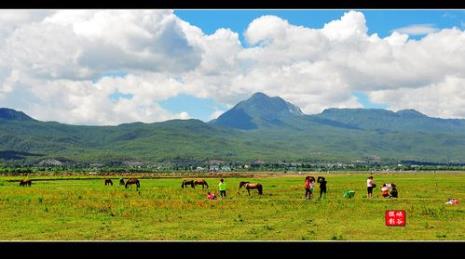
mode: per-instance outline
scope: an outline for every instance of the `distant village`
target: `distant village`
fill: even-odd
[[[318,161],[304,162],[289,162],[285,161],[271,162],[260,160],[254,160],[247,162],[236,161],[212,160],[197,161],[195,160],[184,160],[164,161],[156,163],[151,163],[136,161],[108,161],[100,163],[96,162],[90,163],[78,163],[64,159],[45,159],[35,163],[15,164],[6,162],[0,163],[0,173],[25,173],[53,171],[71,171],[94,172],[160,172],[177,171],[200,172],[204,173],[225,172],[269,171],[288,173],[295,173],[309,171],[382,171],[389,172],[394,171],[439,170],[465,170],[465,163],[437,163],[413,161],[383,161],[371,158],[370,159],[347,162]]]

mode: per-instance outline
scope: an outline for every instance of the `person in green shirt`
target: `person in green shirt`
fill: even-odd
[[[219,185],[218,183],[219,192],[221,197],[226,197],[226,184],[224,183],[224,179],[221,179]]]

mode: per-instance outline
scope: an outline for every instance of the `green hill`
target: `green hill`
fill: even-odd
[[[4,108],[0,110],[0,159],[6,161],[39,163],[49,159],[80,163],[120,163],[126,161],[152,162],[171,161],[194,161],[216,159],[228,161],[249,161],[253,160],[278,161],[303,161],[325,160],[347,162],[369,158],[384,161],[409,160],[435,162],[465,162],[465,120],[456,120],[432,118],[413,110],[407,110],[395,112],[378,109],[328,109],[317,115],[305,115],[294,105],[278,97],[269,97],[261,93],[257,93],[226,112],[217,119],[207,123],[197,120],[174,120],[156,123],[132,123],[115,126],[80,126],[34,120],[24,113]]]

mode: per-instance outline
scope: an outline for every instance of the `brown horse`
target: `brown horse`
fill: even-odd
[[[128,185],[135,184],[136,184],[137,188],[137,191],[140,187],[140,183],[138,179],[134,178],[129,178],[126,182],[125,184],[125,188],[128,188]]]
[[[259,195],[263,195],[263,188],[261,184],[259,183],[241,182],[240,181],[239,190],[243,187],[247,190],[249,195],[250,195],[250,189],[257,189]]]
[[[31,186],[32,184],[32,180],[21,180],[19,183],[20,186]]]
[[[202,185],[202,189],[204,189],[206,185],[207,190],[209,188],[208,183],[203,179],[200,179],[196,180],[183,180],[181,187],[184,188],[190,186],[195,189],[195,186],[200,185]]]
[[[113,186],[113,183],[111,179],[105,179],[105,186],[109,185]]]
[[[207,189],[209,188],[208,183],[207,184],[206,180],[202,179],[198,179],[200,180],[195,180],[194,183],[194,189],[195,187],[195,186],[200,185],[202,185],[202,189],[204,189],[205,185]]]

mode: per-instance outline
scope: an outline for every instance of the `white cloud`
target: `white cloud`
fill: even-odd
[[[344,14],[341,19],[332,21],[326,24],[322,30],[323,34],[329,39],[338,41],[343,40],[347,40],[351,38],[362,38],[366,37],[367,32],[366,21],[363,14],[359,12],[354,11],[350,11]]]
[[[182,112],[178,114],[178,118],[182,120],[186,120],[191,118],[189,114],[186,112]]]
[[[423,35],[433,33],[439,31],[438,27],[437,29],[433,24],[413,24],[411,25],[395,29],[396,30],[392,30],[402,34],[415,35]]]
[[[52,11],[42,10],[2,10],[0,17],[0,43],[3,44],[3,40],[10,34],[18,28],[24,25],[39,22],[49,15]]]
[[[226,111],[223,110],[216,110],[210,115],[209,120],[213,120],[218,118],[218,117]]]
[[[189,117],[188,113],[173,114],[161,108],[156,102],[174,96],[179,92],[177,82],[162,75],[150,73],[152,74],[142,74],[138,76],[130,75],[120,78],[105,77],[95,83],[89,80],[71,80],[67,79],[57,80],[51,80],[35,79],[22,75],[20,80],[15,79],[16,87],[12,92],[4,96],[0,95],[0,102],[3,106],[20,109],[31,116],[40,120],[52,120],[67,123],[110,125],[136,121],[147,122],[161,121],[179,118],[184,119]],[[109,97],[116,92],[134,95],[129,99],[121,98],[117,100],[113,100]],[[162,87],[153,87],[159,83]]]
[[[195,68],[200,61],[201,52],[188,42],[178,19],[171,11],[133,11],[119,10],[115,11],[63,10],[52,14],[41,21],[23,25],[12,32],[6,40],[6,45],[2,49],[7,59],[14,61],[11,66],[28,71],[28,73],[47,78],[68,79],[88,79],[103,71],[112,70],[141,71],[177,73]]]
[[[394,110],[409,109],[413,108],[433,117],[452,118],[465,118],[465,92],[463,88],[465,84],[465,78],[463,77],[447,76],[444,81],[419,88],[405,88],[389,90],[375,91],[369,94],[370,98],[375,101],[389,104],[389,108]]]
[[[79,10],[34,11],[1,10],[0,18],[0,106],[19,109],[39,119],[84,124],[114,124],[137,121],[150,122],[179,118],[184,119],[191,118],[188,113],[170,113],[157,103],[180,94],[187,94],[203,98],[210,98],[229,107],[259,90],[273,96],[281,96],[298,105],[307,113],[317,113],[328,107],[362,107],[353,94],[356,90],[366,92],[373,102],[386,103],[392,109],[413,108],[430,115],[449,117],[465,117],[459,86],[465,76],[465,32],[457,28],[439,30],[430,25],[418,25],[399,28],[383,39],[376,34],[369,34],[365,18],[361,12],[351,11],[319,28],[296,26],[276,16],[260,16],[250,23],[244,33],[248,46],[241,46],[238,33],[224,27],[209,35],[176,16],[172,10]],[[110,96],[116,92],[133,95],[130,99],[111,100]],[[112,71],[124,71],[126,75],[119,77],[99,76]],[[408,35],[427,34],[419,40],[411,40]],[[212,118],[217,117],[220,111],[214,111]],[[435,104],[438,100],[448,105]],[[441,97],[434,95],[440,90]]]

